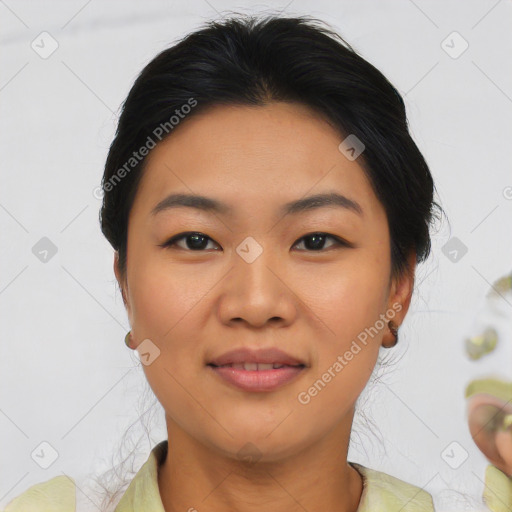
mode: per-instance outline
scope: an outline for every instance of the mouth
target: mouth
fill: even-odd
[[[300,364],[292,365],[280,363],[264,363],[246,362],[241,363],[230,363],[222,365],[217,365],[210,363],[207,365],[216,368],[235,368],[240,370],[251,371],[264,371],[283,368],[285,367],[298,368],[303,368],[306,366],[304,364]]]
[[[304,362],[275,347],[261,347],[257,349],[251,349],[247,347],[239,347],[210,360],[206,365],[212,370],[214,375],[224,383],[245,391],[258,392],[272,391],[291,382],[304,372],[307,366]]]
[[[297,379],[299,375],[303,374],[306,367],[305,364],[291,365],[276,363],[232,363],[218,366],[213,364],[207,365],[215,375],[225,384],[246,392],[270,392],[282,387]]]
[[[291,355],[276,347],[261,347],[257,349],[252,349],[248,347],[241,347],[231,350],[219,356],[210,359],[206,364],[218,367],[224,367],[229,366],[250,371],[255,371],[259,369],[261,371],[273,369],[275,366],[279,367],[284,366],[305,366],[305,361],[299,359]]]

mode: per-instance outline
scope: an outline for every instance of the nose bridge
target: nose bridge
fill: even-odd
[[[279,318],[288,322],[293,314],[294,306],[290,291],[279,276],[279,257],[273,254],[271,249],[264,249],[263,245],[251,237],[247,237],[236,247],[236,251],[233,255],[233,268],[228,281],[228,285],[224,292],[221,304],[221,314],[225,322],[235,319],[242,319],[253,325],[262,325],[270,319]]]
[[[252,237],[246,237],[239,245],[236,249],[236,255],[234,259],[235,270],[237,285],[246,296],[254,296],[253,299],[257,299],[257,296],[261,296],[259,300],[268,301],[272,300],[272,295],[280,292],[278,283],[276,283],[275,268],[275,260],[271,248],[265,247]]]

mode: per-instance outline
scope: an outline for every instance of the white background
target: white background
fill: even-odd
[[[123,341],[129,325],[113,272],[113,251],[100,232],[98,217],[100,202],[92,193],[99,184],[121,104],[140,70],[161,50],[210,19],[221,18],[229,9],[241,12],[282,11],[288,15],[309,14],[330,23],[360,54],[381,70],[405,97],[412,134],[431,167],[441,201],[452,223],[433,234],[433,256],[417,270],[418,287],[396,351],[404,355],[372,396],[373,407],[366,411],[379,429],[379,439],[361,436],[362,446],[352,445],[349,458],[429,490],[439,510],[463,510],[458,491],[480,499],[486,461],[474,445],[466,425],[464,390],[468,380],[493,373],[508,379],[512,374],[512,339],[507,339],[482,363],[471,362],[464,354],[463,338],[471,332],[475,315],[491,282],[512,269],[511,202],[502,192],[512,185],[511,158],[512,154],[512,1],[463,1],[377,0],[353,1],[297,0],[268,4],[214,0],[166,1],[0,1],[1,35],[0,78],[1,176],[0,203],[0,508],[33,484],[64,473],[78,480],[90,472],[109,468],[108,460],[127,427],[138,420],[136,408],[145,380],[136,358]],[[60,454],[48,470],[37,466],[30,454],[45,440]],[[45,30],[59,43],[56,53],[43,60],[30,45]],[[455,440],[470,456],[458,469],[452,469],[440,455]],[[447,54],[441,43],[456,30],[470,45],[457,59]],[[458,262],[450,261],[440,249],[454,235],[469,248]],[[31,250],[42,237],[49,237],[58,252],[45,264]],[[157,424],[139,462],[144,462],[152,445],[167,436],[163,424]]]

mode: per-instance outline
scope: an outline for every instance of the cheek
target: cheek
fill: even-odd
[[[185,383],[200,363],[198,359],[201,342],[202,319],[205,314],[203,301],[205,293],[212,286],[211,277],[203,280],[191,267],[183,269],[172,265],[164,257],[149,257],[143,263],[137,265],[135,258],[131,261],[133,265],[130,276],[130,292],[132,308],[132,330],[134,338],[138,343],[148,338],[156,346],[159,352],[158,357],[149,365],[143,365],[148,380],[156,395],[159,390],[166,396],[158,396],[166,403],[169,398],[180,401],[180,383]]]
[[[315,322],[324,332],[315,344],[317,372],[314,377],[321,380],[320,384],[328,382],[321,401],[328,405],[339,406],[341,394],[349,401],[355,400],[364,387],[374,368],[377,359],[382,336],[387,330],[387,320],[380,317],[386,312],[387,300],[387,267],[370,252],[358,251],[357,257],[345,259],[334,272],[322,278],[322,286],[312,287],[313,277],[309,277],[304,289],[316,289],[316,293],[311,296],[308,301],[319,320]]]
[[[161,255],[141,259],[139,264],[134,258],[133,265],[129,278],[134,332],[138,331],[144,337],[153,337],[167,343],[168,339],[172,339],[173,332],[179,329],[181,325],[187,322],[187,316],[201,300],[210,285],[207,277],[204,281],[190,267],[189,269],[173,265]]]
[[[374,324],[386,307],[387,303],[387,291],[388,269],[386,262],[378,259],[375,254],[368,251],[359,250],[341,261],[336,265],[330,265],[307,272],[302,272],[300,277],[295,280],[297,291],[304,297],[304,301],[317,316],[317,321],[324,324],[326,336],[325,340],[332,339],[337,347],[348,342],[366,328]]]
[[[200,324],[199,314],[204,290],[195,283],[191,283],[190,275],[165,266],[161,262],[152,263],[149,258],[146,263],[137,267],[131,274],[131,291],[133,303],[133,328],[134,338],[139,342],[149,338],[156,347],[154,350],[157,355],[151,363],[143,366],[147,381],[166,412],[178,423],[185,424],[199,415],[198,422],[205,421],[190,403],[190,396],[202,396],[195,380],[191,378],[197,374],[200,339],[196,334]]]

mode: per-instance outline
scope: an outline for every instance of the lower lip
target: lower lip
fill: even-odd
[[[291,366],[286,366],[279,368],[268,370],[247,370],[230,367],[217,367],[208,365],[214,372],[226,381],[244,390],[254,392],[271,391],[291,381],[306,368],[302,366],[297,367]]]

